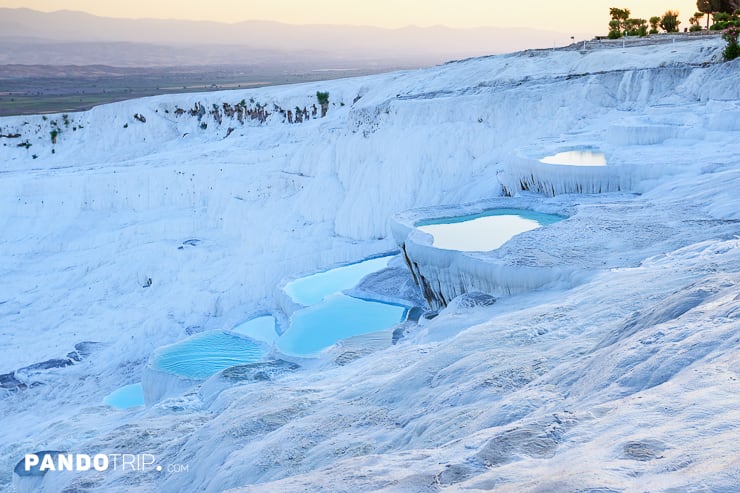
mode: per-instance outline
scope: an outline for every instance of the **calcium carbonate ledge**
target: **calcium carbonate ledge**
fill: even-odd
[[[610,126],[606,133],[606,141],[602,142],[589,141],[579,144],[567,139],[568,144],[562,143],[546,145],[538,144],[523,149],[504,163],[498,174],[498,178],[505,195],[513,196],[522,191],[529,191],[551,197],[564,194],[593,194],[623,192],[643,192],[642,185],[646,182],[663,176],[666,171],[664,166],[654,166],[641,157],[644,153],[645,147],[681,136],[687,131],[680,126],[631,123]],[[540,162],[543,157],[561,152],[580,149],[589,149],[603,152],[608,160],[606,165],[581,165],[552,164]],[[627,151],[622,150],[626,146],[638,146]]]
[[[395,240],[403,252],[407,265],[432,309],[444,308],[455,297],[468,292],[481,292],[496,296],[509,295],[557,284],[573,284],[576,265],[567,265],[545,254],[541,247],[553,233],[547,230],[561,229],[565,221],[519,234],[497,249],[487,252],[469,252],[441,249],[434,246],[432,236],[415,227],[421,221],[484,213],[493,209],[526,209],[538,212],[568,216],[573,212],[564,201],[525,196],[521,197],[492,199],[472,204],[415,209],[398,214],[391,219],[391,229]]]

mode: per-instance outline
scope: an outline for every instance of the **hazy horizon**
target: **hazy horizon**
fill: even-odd
[[[389,29],[376,27],[292,25],[283,23],[255,21],[226,24],[206,21],[146,20],[117,19],[73,11],[46,13],[24,8],[14,9],[0,8],[0,38],[5,49],[0,52],[0,115],[83,110],[101,103],[167,93],[251,87],[312,81],[423,67],[466,58],[570,43],[570,35],[543,30],[482,28],[465,30],[442,27]]]
[[[323,11],[323,16],[286,17],[278,11],[250,10],[252,17],[271,17],[263,20],[246,20],[242,4],[232,6],[228,24],[210,14],[224,11],[225,5],[233,2],[213,0],[206,8],[200,4],[178,2],[178,8],[161,10],[174,2],[158,2],[145,11],[140,0],[128,1],[125,11],[108,10],[106,5],[81,1],[56,2],[0,0],[0,38],[5,49],[0,52],[0,114],[76,111],[106,102],[178,91],[215,90],[301,82],[424,67],[466,58],[569,45],[605,33],[609,7],[594,9],[592,4],[576,10],[599,19],[599,29],[567,30],[565,20],[572,20],[573,6],[560,4],[557,17],[552,4],[527,16],[494,16],[498,22],[511,24],[505,27],[444,26],[461,22],[443,16],[449,7],[433,1],[418,9],[418,0],[398,1],[419,17],[413,17],[404,9],[391,9],[382,24],[364,7],[351,11],[367,14],[362,25],[353,25],[345,10],[320,9],[332,3],[328,0],[316,0],[313,11]],[[416,24],[444,20],[429,27],[395,27],[391,24],[412,20]],[[202,16],[184,20],[156,19],[156,15],[194,16],[198,11]],[[551,15],[546,26],[537,26],[537,16]],[[457,6],[482,6],[481,2],[465,0]],[[54,12],[42,12],[43,6],[53,7]],[[269,5],[285,5],[292,2],[277,1]],[[143,20],[131,18],[145,13]],[[529,27],[512,27],[527,23]]]
[[[660,15],[667,9],[680,10],[681,26],[688,27],[688,19],[696,10],[696,0],[647,0],[619,2],[608,0],[594,0],[588,3],[571,1],[554,3],[543,0],[531,0],[527,5],[510,7],[486,0],[464,0],[456,2],[437,0],[377,0],[372,3],[349,3],[338,0],[316,0],[309,3],[299,0],[274,0],[268,3],[251,0],[213,0],[207,3],[166,0],[155,2],[140,0],[130,0],[124,3],[100,2],[93,0],[67,0],[62,4],[55,0],[0,0],[0,8],[26,8],[44,12],[67,11],[79,11],[102,17],[138,20],[154,19],[207,21],[234,24],[245,21],[264,21],[300,25],[334,25],[390,28],[443,26],[457,29],[511,27],[542,29],[563,32],[601,34],[606,33],[610,7],[630,8],[634,17],[648,18],[653,15]]]
[[[370,64],[374,66],[424,66],[457,59],[537,48],[561,46],[571,43],[571,33],[529,28],[490,28],[410,27],[393,29],[373,26],[323,25],[295,25],[277,21],[244,21],[233,24],[217,23],[210,21],[142,19],[138,20],[96,16],[85,12],[65,10],[47,13],[25,8],[0,8],[0,34],[6,47],[0,55],[0,64],[40,64],[44,65],[83,64],[104,64],[116,66],[158,66],[169,65],[248,64],[268,58],[285,61],[313,59],[321,62],[319,68],[335,67],[340,59],[343,67]],[[587,34],[576,34],[577,39],[587,39]]]

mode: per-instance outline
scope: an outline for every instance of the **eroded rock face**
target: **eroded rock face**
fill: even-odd
[[[67,358],[69,358],[77,362],[81,361],[90,355],[95,350],[102,346],[102,344],[98,342],[88,341],[83,341],[74,345],[75,350],[67,354]]]
[[[202,400],[206,403],[212,403],[223,391],[235,386],[254,383],[255,384],[273,381],[283,375],[294,372],[301,368],[299,364],[280,359],[238,365],[227,368],[214,375],[203,383],[199,393]],[[191,381],[191,384],[196,384]]]
[[[335,358],[335,364],[342,366],[346,365],[365,356],[372,353],[368,350],[369,351],[345,351]]]
[[[450,464],[452,465],[447,465],[445,469],[436,475],[435,482],[441,486],[450,486],[467,480],[474,476],[478,471],[474,470],[471,466],[464,464]]]
[[[623,447],[623,452],[621,458],[626,459],[635,460],[644,462],[662,458],[662,452],[666,449],[666,445],[659,440],[647,439],[645,440],[627,442]]]
[[[538,458],[553,457],[555,449],[559,443],[555,435],[545,432],[540,432],[536,430],[520,428],[520,429],[509,430],[491,440],[478,456],[486,466],[491,467],[507,463],[513,460],[517,454]]]
[[[421,305],[426,303],[419,288],[410,274],[409,270],[403,267],[389,267],[376,272],[372,273],[364,277],[360,283],[353,290],[353,292],[375,298],[379,296],[383,298],[401,300],[405,300],[413,305]]]
[[[450,302],[447,309],[456,312],[464,312],[475,308],[493,306],[496,302],[496,298],[488,294],[477,292],[469,292],[457,297]]]
[[[35,378],[44,371],[53,369],[64,368],[80,362],[91,354],[97,348],[103,344],[90,341],[83,341],[74,345],[75,350],[70,352],[63,358],[54,358],[26,366],[9,373],[4,374],[0,374],[0,389],[12,391],[24,390],[30,387],[33,387],[44,384],[35,380]]]
[[[553,415],[552,419],[533,423],[520,427],[507,430],[493,437],[476,455],[477,460],[487,467],[491,467],[512,462],[519,454],[535,458],[548,458],[554,456],[556,448],[562,443],[564,433],[575,425],[575,419],[568,415],[560,416]]]
[[[421,315],[422,310],[418,307],[414,307],[409,311],[410,315],[406,322],[398,325],[394,330],[392,334],[392,344],[396,344],[403,339],[416,328],[418,327],[417,322]],[[411,318],[412,316],[417,318]]]
[[[69,358],[55,358],[30,365],[26,367],[19,369],[18,372],[25,372],[23,373],[57,368],[61,368],[72,365],[74,362]]]
[[[26,384],[22,382],[15,377],[14,373],[9,373],[5,374],[0,374],[0,388],[13,391],[16,390],[21,390],[27,388]]]
[[[405,261],[414,281],[421,291],[423,297],[431,308],[436,309],[447,307],[447,301],[444,296],[438,282],[438,289],[435,290],[430,281],[422,274],[418,263],[412,261],[408,255],[405,244],[401,246],[403,251]]]
[[[226,380],[234,382],[257,381],[270,381],[282,374],[295,371],[300,368],[301,365],[280,359],[270,361],[246,364],[231,367],[226,369],[221,372],[221,377]]]

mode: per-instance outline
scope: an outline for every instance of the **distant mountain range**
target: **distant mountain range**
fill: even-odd
[[[323,60],[329,66],[336,63],[363,66],[424,65],[473,56],[568,44],[571,34],[522,28],[493,28],[455,29],[441,26],[421,28],[409,27],[394,29],[360,26],[324,25],[293,25],[263,21],[249,21],[230,24],[213,22],[145,19],[136,20],[99,17],[81,12],[65,11],[45,13],[27,9],[0,8],[0,41],[5,48],[0,53],[0,64],[84,65],[145,66],[204,65],[262,63],[277,56],[294,62]]]

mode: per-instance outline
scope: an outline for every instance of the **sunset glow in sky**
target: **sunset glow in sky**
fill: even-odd
[[[668,9],[677,9],[681,12],[682,27],[688,27],[688,19],[696,10],[696,0],[571,0],[561,1],[531,0],[527,2],[515,2],[496,0],[374,0],[365,2],[342,0],[213,0],[206,1],[168,0],[129,0],[122,2],[91,0],[0,0],[0,7],[24,7],[42,11],[77,10],[101,16],[132,18],[163,18],[233,22],[248,20],[271,20],[295,24],[346,24],[388,27],[445,25],[455,27],[502,26],[527,27],[577,33],[595,34],[607,32],[609,7],[630,8],[634,17],[648,18],[653,15],[659,15]]]

